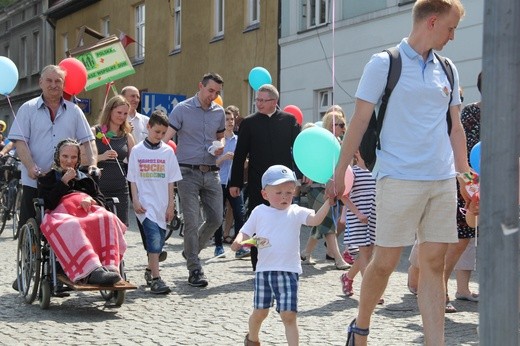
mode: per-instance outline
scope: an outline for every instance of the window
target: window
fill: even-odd
[[[110,34],[110,17],[108,16],[103,18],[102,17],[101,26],[101,33],[105,36],[109,36]]]
[[[27,37],[23,36],[22,38],[21,36],[20,47],[20,51],[21,63],[19,67],[20,69],[20,75],[23,77],[27,76],[28,70],[28,62],[27,55],[28,57],[27,50]]]
[[[135,58],[138,60],[143,60],[145,56],[145,4],[140,4],[135,7],[135,11],[136,15],[135,19],[136,29],[136,54]]]
[[[326,112],[333,104],[333,92],[332,88],[328,88],[330,89],[319,90],[317,91],[318,103],[318,112],[321,116],[316,120],[321,120],[323,116],[324,116]]]
[[[251,26],[259,23],[260,19],[260,1],[258,0],[248,0],[248,26]]]
[[[32,58],[33,56],[32,65],[32,73],[34,74],[40,72],[40,38],[39,31],[35,31],[34,33],[33,31]]]
[[[68,35],[69,34],[66,33],[62,34],[62,46],[64,57],[67,57],[66,52],[69,50],[68,45]]]
[[[214,0],[215,9],[214,14],[215,15],[214,22],[215,27],[214,29],[215,33],[215,37],[223,36],[224,34],[224,0]]]
[[[307,29],[323,25],[328,22],[328,14],[329,0],[303,0],[302,16],[304,19],[303,23],[305,27],[302,29]]]
[[[173,46],[174,50],[180,50],[181,46],[181,0],[175,0],[174,3],[174,42]]]
[[[413,3],[417,0],[399,0],[398,5],[401,6],[412,3]]]
[[[9,44],[6,44],[4,47],[4,56],[10,58],[10,48]]]
[[[250,86],[248,82],[247,81],[248,93],[248,114],[252,114],[256,112],[257,112],[255,99],[256,97],[256,93],[254,89]]]

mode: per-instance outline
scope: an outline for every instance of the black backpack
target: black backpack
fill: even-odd
[[[398,47],[392,47],[385,50],[389,55],[390,59],[389,70],[385,89],[378,112],[377,117],[375,110],[372,115],[369,124],[360,144],[359,151],[367,167],[372,170],[376,161],[376,149],[381,149],[380,140],[380,135],[387,106],[390,96],[400,77],[401,71],[402,63]],[[439,56],[437,53],[434,53],[437,58],[442,63],[442,67],[450,83],[452,91],[450,95],[450,100],[449,104],[451,104],[454,83],[454,79],[452,67],[448,60],[444,57]],[[451,131],[451,119],[448,105],[446,117],[448,128],[448,135]]]

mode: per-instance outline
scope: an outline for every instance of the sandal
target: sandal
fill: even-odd
[[[451,304],[452,303],[448,301],[446,304],[445,309],[445,313],[456,313],[457,311],[457,309]]]
[[[360,328],[357,327],[355,323],[357,319],[354,319],[350,324],[348,328],[348,336],[346,344],[346,346],[355,346],[355,338],[354,334],[357,334],[361,336],[368,336],[369,334],[369,328],[364,329]]]
[[[258,341],[251,341],[249,338],[249,333],[247,333],[244,340],[244,346],[260,346],[260,342]]]
[[[232,244],[234,240],[233,239],[231,236],[227,236],[223,238],[223,243],[228,244]]]

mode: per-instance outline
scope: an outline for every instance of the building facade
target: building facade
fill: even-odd
[[[293,104],[299,106],[304,114],[304,122],[314,122],[320,120],[327,108],[334,104],[339,104],[345,109],[348,119],[352,114],[354,105],[356,88],[365,65],[373,54],[395,45],[412,30],[411,10],[415,0],[373,0],[369,1],[347,0],[300,0],[298,1],[283,1],[281,10],[280,61],[280,87],[282,104]],[[467,12],[456,31],[454,41],[449,42],[440,54],[449,57],[457,66],[466,101],[474,102],[481,99],[476,87],[477,74],[481,71],[481,64],[483,33],[483,0],[462,1]]]
[[[50,8],[48,15],[55,24],[56,62],[65,58],[67,51],[79,46],[92,44],[97,40],[87,35],[77,37],[81,27],[86,26],[105,36],[125,34],[135,40],[125,48],[135,70],[135,74],[115,81],[115,90],[120,91],[125,85],[133,85],[142,91],[150,93],[184,95],[189,98],[196,93],[203,74],[210,71],[219,73],[224,79],[223,99],[225,106],[233,104],[239,107],[243,115],[250,113],[254,106],[254,93],[248,83],[248,73],[255,65],[264,67],[271,73],[273,84],[278,85],[278,61],[279,1],[243,0],[195,0],[145,1],[123,0],[118,1],[104,0],[90,1],[88,6],[74,8],[85,1],[65,0],[67,11]],[[103,105],[107,88],[101,87],[87,92],[82,92],[77,97],[91,99],[90,122],[94,122]]]
[[[48,6],[48,1],[36,0],[23,0],[21,1],[13,1],[7,6],[0,9],[0,55],[7,57],[13,61],[18,68],[19,80],[16,87],[9,97],[13,107],[12,111],[6,96],[0,96],[0,119],[6,122],[9,129],[13,119],[13,113],[26,101],[39,95],[41,90],[39,86],[39,78],[41,69],[46,65],[54,62],[54,37],[52,25],[46,21],[44,14]]]

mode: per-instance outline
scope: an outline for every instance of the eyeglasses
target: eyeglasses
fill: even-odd
[[[344,127],[345,129],[345,124],[343,123],[336,123],[335,126],[338,126],[343,129]]]
[[[274,100],[275,99],[267,99],[255,98],[255,101],[259,103],[262,103]]]

